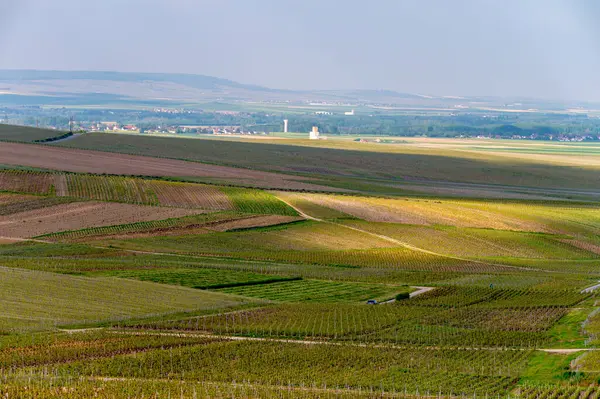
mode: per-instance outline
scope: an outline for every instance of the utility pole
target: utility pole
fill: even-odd
[[[69,120],[69,131],[72,135],[73,132],[73,128],[74,118],[72,115]]]

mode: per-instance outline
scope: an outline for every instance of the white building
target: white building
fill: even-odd
[[[288,133],[288,121],[286,118],[284,121],[284,133]]]
[[[312,140],[318,140],[319,138],[319,131],[317,126],[313,126],[312,130],[309,134],[309,139]]]
[[[353,110],[347,112],[345,112],[344,115],[349,116],[351,116],[355,115],[355,111]]]

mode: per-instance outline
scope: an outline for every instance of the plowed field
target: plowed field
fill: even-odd
[[[84,202],[65,204],[0,217],[0,236],[21,238],[32,237],[55,232],[81,229],[98,226],[106,226],[131,223],[135,222],[165,219],[185,216],[200,213],[198,210],[166,208],[113,203]]]
[[[65,171],[101,174],[128,175],[165,176],[209,177],[256,186],[270,188],[281,188],[334,191],[330,188],[301,182],[292,177],[281,174],[257,171],[185,161],[84,150],[67,149],[48,146],[11,143],[0,143],[0,164],[18,165]]]

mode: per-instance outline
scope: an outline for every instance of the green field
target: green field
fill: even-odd
[[[107,175],[36,170],[5,164],[0,172],[0,397],[129,398],[359,398],[446,399],[508,398],[515,399],[597,399],[600,376],[600,214],[597,149],[570,143],[408,139],[393,143],[357,143],[354,136],[311,143],[296,136],[249,139],[192,139],[123,135],[87,134],[55,145],[174,158],[265,171],[348,192],[264,190],[250,187],[280,187],[267,182],[229,181],[218,176],[172,177]],[[100,214],[81,213],[85,228],[51,227],[31,240],[8,236],[22,224],[40,226],[47,214],[58,214],[57,222],[92,204],[107,205]],[[177,211],[176,218],[141,219],[142,211]],[[104,224],[114,206],[128,209],[128,219]],[[46,132],[14,133],[27,142]]]
[[[63,135],[65,132],[49,129],[41,129],[29,127],[5,125],[3,123],[0,127],[0,140],[5,141],[30,142],[40,142]]]
[[[296,302],[312,302],[365,301],[372,299],[386,300],[394,298],[395,295],[408,290],[406,288],[380,285],[353,283],[319,281],[315,280],[298,280],[300,281],[279,282],[266,285],[262,285],[240,286],[220,289],[221,292],[250,297],[255,297],[277,301]]]
[[[185,311],[192,311],[233,307],[244,303],[243,299],[200,291],[129,280],[121,280],[109,278],[90,278],[59,275],[51,273],[16,269],[0,268],[2,287],[0,294],[0,305],[3,310],[1,317],[2,333],[14,331],[47,329],[69,324],[83,324]],[[155,300],[149,302],[145,300],[147,292],[152,292]],[[15,298],[22,299],[15,303]]]

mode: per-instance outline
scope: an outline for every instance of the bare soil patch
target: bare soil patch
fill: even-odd
[[[54,184],[57,197],[58,196],[66,196],[68,195],[68,191],[67,180],[66,176],[62,174],[56,174],[54,178]]]
[[[200,213],[198,210],[155,207],[115,203],[83,202],[64,204],[0,217],[0,236],[21,238],[32,237],[61,231],[76,230],[92,227],[116,225],[144,221],[156,220],[180,217]]]
[[[32,195],[11,194],[5,193],[0,193],[0,206],[12,204],[21,202],[26,201],[38,199],[39,197]]]
[[[275,215],[266,215],[264,216],[257,216],[248,218],[226,221],[209,227],[210,230],[217,231],[227,231],[239,229],[273,226],[285,223],[289,223],[294,221],[303,220],[303,218],[299,217]]]

